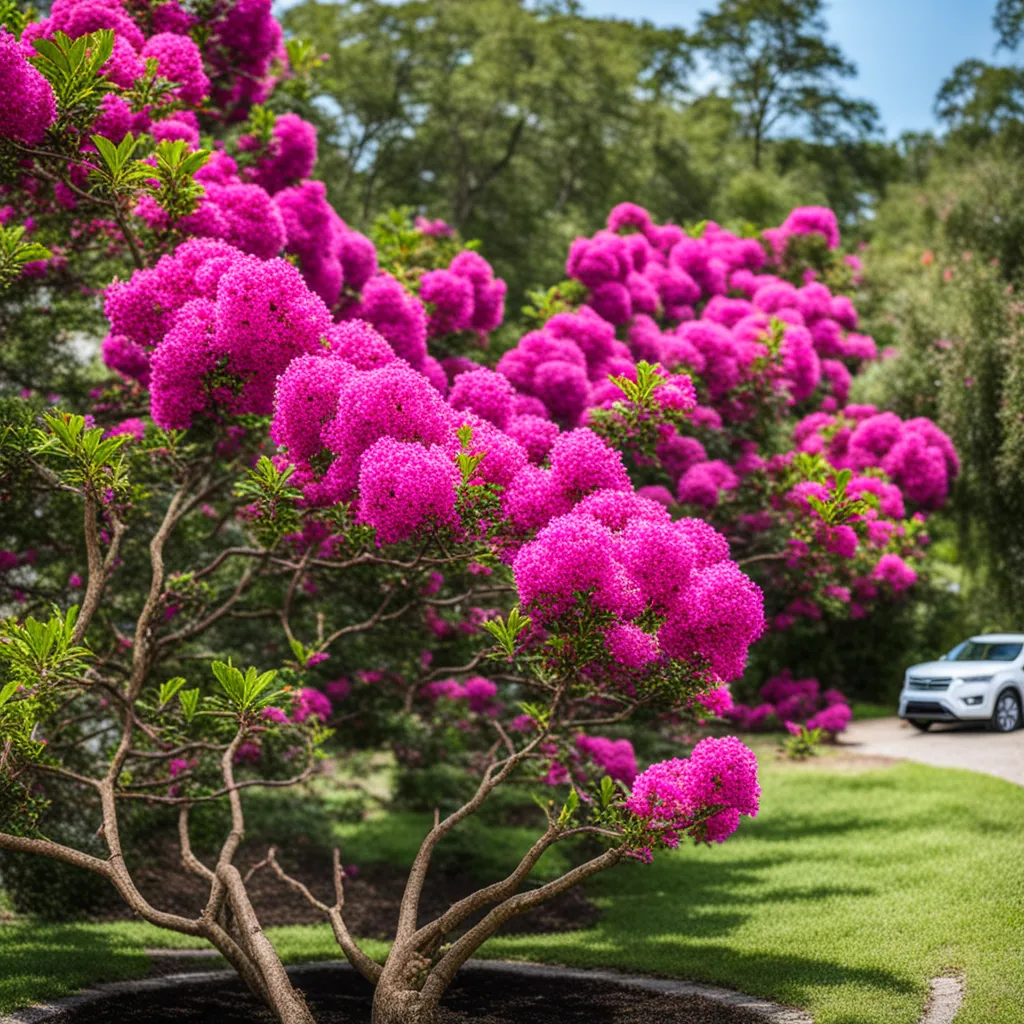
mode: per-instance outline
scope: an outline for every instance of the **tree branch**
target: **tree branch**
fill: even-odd
[[[613,848],[535,890],[513,896],[497,906],[478,923],[455,942],[430,973],[421,991],[422,998],[429,1004],[436,1004],[462,965],[505,921],[533,909],[590,877],[616,864],[624,855],[624,849]]]

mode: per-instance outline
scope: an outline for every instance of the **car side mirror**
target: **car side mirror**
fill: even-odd
[[[939,661],[943,661],[948,660],[948,655],[944,654],[940,656]]]

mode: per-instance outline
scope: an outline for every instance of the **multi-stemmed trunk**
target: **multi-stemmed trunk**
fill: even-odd
[[[459,969],[504,922],[548,901],[591,876],[617,863],[623,856],[622,848],[612,848],[539,888],[519,893],[515,890],[543,851],[563,834],[552,828],[540,838],[513,873],[503,881],[483,889],[450,908],[446,914],[395,943],[376,982],[371,1024],[434,1024],[439,1003]],[[435,955],[447,935],[447,927],[463,922],[477,910],[493,904],[492,909],[440,954]]]
[[[393,948],[376,985],[372,1007],[371,1024],[434,1024],[438,1000],[425,995],[422,990],[424,979],[430,965],[428,960],[413,951],[407,952],[399,948]]]

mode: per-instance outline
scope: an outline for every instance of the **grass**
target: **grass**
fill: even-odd
[[[649,865],[627,864],[590,884],[589,892],[604,911],[597,927],[583,932],[493,939],[482,951],[488,956],[618,968],[724,984],[810,1009],[817,1024],[916,1024],[926,999],[928,979],[949,970],[965,972],[968,996],[956,1024],[1022,1024],[1024,1001],[1024,789],[977,774],[905,764],[867,769],[828,752],[809,766],[777,762],[767,742],[762,749],[763,813],[721,847],[680,850]],[[69,991],[88,981],[137,976],[146,970],[145,945],[186,946],[195,942],[141,924],[41,927],[15,923],[0,927],[0,1010]],[[423,828],[420,816],[399,815],[362,825],[339,825],[346,861],[408,860]],[[286,959],[293,961],[337,956],[326,926],[271,929],[269,933]],[[491,831],[498,861],[527,838],[524,830]],[[367,951],[382,957],[386,945],[374,942]]]
[[[896,715],[897,709],[895,705],[888,705],[858,701],[854,701],[851,706],[852,715],[854,720],[866,720],[892,717]]]

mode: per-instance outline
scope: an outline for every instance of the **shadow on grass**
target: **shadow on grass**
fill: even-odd
[[[857,904],[877,898],[882,890],[859,879],[844,882],[841,863],[833,877],[823,880],[819,871],[809,872],[806,885],[786,869],[794,863],[788,851],[759,842],[813,836],[835,837],[883,827],[882,814],[851,814],[824,820],[757,821],[750,829],[747,855],[727,860],[701,856],[627,868],[596,887],[602,903],[602,920],[595,930],[581,933],[571,953],[573,962],[716,983],[802,1005],[814,1002],[814,992],[839,988],[860,989],[866,1002],[883,1006],[887,997],[921,996],[920,982],[883,960],[872,964],[859,955],[854,963],[844,962],[843,950],[817,945],[811,937],[822,914],[851,912],[851,921],[858,918]],[[570,950],[551,948],[542,953],[556,961]],[[801,922],[806,920],[808,940],[801,941]]]
[[[0,1012],[74,991],[94,983],[140,977],[149,971],[149,959],[142,948],[126,944],[122,936],[84,925],[54,925],[20,923],[0,927]]]

